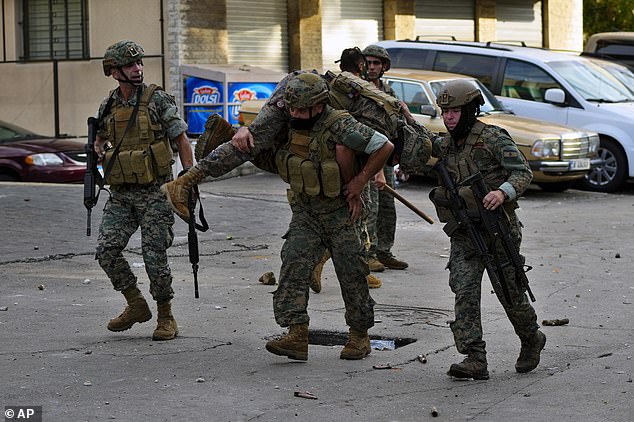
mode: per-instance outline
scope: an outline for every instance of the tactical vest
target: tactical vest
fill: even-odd
[[[348,72],[343,72],[336,74],[328,70],[325,75],[330,88],[329,97],[329,101],[331,106],[336,109],[354,110],[353,104],[356,97],[360,96],[368,99],[377,104],[379,108],[383,109],[389,117],[390,127],[377,128],[373,128],[384,134],[391,140],[397,138],[397,123],[401,113],[401,105],[399,100],[378,89],[371,83],[361,79]],[[365,110],[360,110],[359,113],[350,111],[353,116],[363,123],[372,127],[362,114]]]
[[[160,123],[152,121],[148,106],[150,100],[155,91],[161,88],[153,84],[143,90],[141,97],[137,99],[138,105],[136,120],[126,133],[126,128],[135,108],[131,105],[115,104],[106,117],[105,125],[108,138],[114,147],[107,151],[104,159],[103,168],[106,169],[111,166],[106,182],[111,185],[132,184],[150,184],[160,177],[171,174],[171,167],[173,163],[172,150],[168,139]],[[115,152],[114,163],[109,164]]]
[[[459,186],[461,182],[471,175],[480,170],[473,159],[474,146],[477,144],[480,148],[488,148],[487,143],[479,138],[485,128],[485,124],[477,120],[465,141],[464,148],[459,152],[455,150],[456,147],[448,133],[442,141],[442,156],[447,158],[447,167],[450,174],[458,187],[459,194],[464,200],[469,211],[473,211],[473,215],[477,215],[477,206],[474,195],[469,186]],[[430,194],[430,198],[436,207],[438,217],[441,222],[448,222],[454,219],[448,207],[448,196],[445,188],[441,186],[433,190]],[[505,181],[508,174],[499,176],[493,179],[488,174],[484,174],[486,186],[490,189],[496,189]],[[511,213],[514,209],[518,208],[517,202],[514,200],[504,202],[503,206],[506,213]]]
[[[345,110],[327,110],[324,115],[315,125],[311,131],[289,130],[289,141],[276,153],[276,164],[279,176],[289,184],[292,191],[296,193],[303,193],[310,196],[323,195],[333,199],[341,194],[341,177],[334,146],[327,143],[331,136],[330,128],[336,121],[350,115]]]

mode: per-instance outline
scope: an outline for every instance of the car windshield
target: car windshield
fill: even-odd
[[[556,71],[587,101],[607,103],[628,102],[634,101],[634,94],[616,77],[608,71],[590,60],[584,59],[582,60],[570,60],[550,62],[550,66]]]
[[[614,77],[620,81],[633,95],[634,93],[634,74],[628,67],[612,62],[604,60],[593,59],[589,59],[598,66],[599,66],[609,73]]]
[[[491,92],[488,88],[487,88],[479,81],[475,79],[468,79],[466,80],[479,89],[482,93],[484,98],[485,104],[480,107],[480,111],[484,113],[499,112],[507,112],[501,104]],[[436,98],[443,86],[447,81],[431,81],[430,86]]]
[[[41,136],[20,127],[9,124],[4,122],[0,122],[0,142],[16,140],[27,139],[39,138]]]

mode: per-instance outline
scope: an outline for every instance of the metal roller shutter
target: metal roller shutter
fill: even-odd
[[[287,0],[228,0],[227,5],[227,22],[229,42],[229,64],[245,64],[265,68],[284,73],[288,72],[288,41],[287,18]]]
[[[343,49],[356,46],[363,49],[368,45],[383,38],[383,0],[322,0],[322,40],[323,70],[338,70],[338,65],[333,62],[339,58]]]
[[[421,38],[433,40],[435,38],[430,36],[440,36],[444,39],[449,36],[453,36],[460,41],[474,41],[475,37],[475,9],[474,2],[470,0],[457,0],[441,2],[437,0],[416,0],[415,5],[416,22],[415,29],[416,36],[428,36],[427,38]]]
[[[498,0],[496,6],[497,28],[497,41],[524,41],[528,46],[543,47],[542,5],[542,1],[526,0]]]

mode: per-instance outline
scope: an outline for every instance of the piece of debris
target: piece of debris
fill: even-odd
[[[84,279],[82,283],[83,284],[90,284],[91,282],[91,280],[89,279]]]
[[[259,278],[259,282],[260,282],[265,285],[275,285],[276,283],[276,279],[273,272],[266,272]]]
[[[615,256],[616,259],[621,258],[621,257],[620,253],[616,253]]]
[[[228,235],[226,236],[226,240],[231,240],[234,238],[232,236]]]
[[[389,363],[385,364],[381,364],[373,365],[373,369],[381,370],[384,369],[396,369]]]
[[[419,354],[417,358],[420,363],[426,364],[427,363],[427,359],[425,355],[423,354]]]
[[[609,352],[610,353],[605,353],[598,356],[598,358],[602,358],[612,356],[613,353]]]
[[[8,307],[6,306],[1,306],[0,309],[0,311],[8,311]]]
[[[437,417],[439,414],[437,408],[434,406],[432,406],[431,411],[431,413],[433,417]]]
[[[206,379],[202,377],[200,377],[196,379],[197,384],[198,383],[202,383],[206,382]]]
[[[82,384],[85,386],[92,386],[92,383],[90,381],[86,381]]]
[[[41,284],[36,287],[40,290],[45,290],[45,286],[42,284]]]
[[[564,318],[562,319],[558,319],[544,320],[542,321],[542,325],[547,326],[560,326],[565,325],[569,323],[569,319],[568,318]]]
[[[319,398],[313,394],[307,391],[295,391],[294,394],[295,397],[305,398],[308,399],[312,399],[316,400]]]

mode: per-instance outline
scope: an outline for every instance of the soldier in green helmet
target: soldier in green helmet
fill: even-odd
[[[329,97],[328,88],[323,78],[313,73],[303,73],[289,81],[284,91],[283,100],[290,114],[288,140],[276,153],[277,168],[281,178],[289,184],[288,194],[292,217],[281,253],[282,263],[279,286],[274,295],[273,304],[276,321],[283,327],[290,327],[288,334],[277,340],[268,341],[266,348],[270,353],[306,361],[308,353],[308,312],[309,282],[313,269],[328,248],[331,252],[333,264],[339,281],[346,310],[345,318],[350,330],[348,342],[339,355],[343,359],[361,359],[370,353],[368,329],[374,325],[373,301],[370,296],[366,278],[368,271],[361,242],[354,221],[361,211],[362,205],[360,195],[367,182],[383,165],[393,150],[393,146],[384,135],[358,122],[345,111],[332,109],[327,103]],[[344,147],[368,156],[360,171],[355,173],[353,168],[340,167],[336,159],[336,150]]]
[[[111,194],[104,208],[103,217],[100,225],[96,258],[108,276],[115,290],[122,292],[128,304],[120,316],[109,321],[107,329],[116,332],[127,330],[135,324],[148,321],[152,316],[150,308],[137,286],[137,279],[122,253],[132,235],[141,227],[143,260],[150,283],[149,293],[157,303],[158,321],[152,336],[153,340],[171,340],[178,334],[177,325],[171,310],[171,301],[173,297],[172,278],[166,251],[173,242],[172,226],[174,222],[173,212],[160,189],[161,185],[172,180],[173,151],[177,150],[183,168],[191,167],[193,161],[192,150],[186,134],[187,126],[180,116],[173,97],[156,85],[143,83],[143,66],[144,48],[134,41],[122,40],[108,47],[103,58],[104,75],[117,81],[118,85],[101,104],[97,116],[98,121],[95,151],[102,159],[106,182],[110,187]]]
[[[458,79],[446,83],[437,96],[437,104],[442,110],[442,117],[449,134],[434,139],[432,155],[446,160],[449,171],[458,187],[468,177],[479,171],[490,191],[483,197],[483,206],[490,211],[502,206],[506,212],[512,237],[518,251],[521,243],[521,224],[515,212],[518,197],[525,191],[532,179],[532,173],[526,160],[506,131],[499,127],[485,124],[477,119],[479,108],[484,102],[481,91],[471,81]],[[458,352],[467,356],[462,363],[451,364],[448,374],[458,378],[489,379],[485,343],[482,337],[481,314],[481,285],[485,265],[481,257],[475,253],[468,235],[463,228],[455,226],[451,213],[443,204],[447,197],[443,187],[434,189],[431,196],[436,206],[440,221],[447,223],[445,230],[450,237],[449,284],[455,296],[455,320],[450,324]],[[536,313],[527,297],[525,289],[521,289],[512,281],[515,276],[514,269],[507,266],[506,270],[511,304],[505,298],[500,286],[493,285],[495,292],[521,342],[521,350],[515,366],[516,371],[522,373],[535,369],[540,362],[540,354],[546,343],[546,337],[538,328]],[[495,253],[503,257],[504,253],[501,246],[489,237],[485,229],[481,227],[482,236],[489,245],[496,245]],[[467,204],[474,201],[465,198]]]

